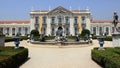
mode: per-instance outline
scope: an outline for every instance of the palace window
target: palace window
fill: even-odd
[[[65,17],[65,22],[68,23],[69,23],[69,17],[67,17],[69,16]]]
[[[106,35],[110,34],[109,33],[109,27],[106,27]]]
[[[55,17],[52,17],[51,19],[51,23],[55,23]]]
[[[75,35],[77,35],[78,31],[78,29],[79,28],[75,27]]]
[[[82,19],[82,23],[85,24],[86,22],[85,21],[85,17],[83,15]]]
[[[69,33],[69,28],[67,26],[66,31],[66,35],[70,34]]]
[[[21,36],[21,27],[20,28],[19,26],[18,31]]]
[[[78,17],[74,17],[74,23],[77,24],[78,22]]]
[[[5,34],[9,35],[9,28],[9,27],[5,29],[7,29],[7,33]]]
[[[42,20],[45,25],[46,22],[46,17],[43,17]]]
[[[12,35],[15,35],[15,28],[12,28]]]
[[[102,35],[104,33],[102,31],[102,27],[99,27],[99,35]]]
[[[35,17],[35,24],[38,24],[39,22],[39,17]]]
[[[28,33],[28,29],[29,28],[25,27],[25,35],[29,34]]]
[[[46,28],[43,28],[42,31],[45,36],[46,33]]]
[[[60,16],[58,19],[58,23],[62,23],[62,18]]]
[[[96,27],[93,27],[93,34],[96,35]]]

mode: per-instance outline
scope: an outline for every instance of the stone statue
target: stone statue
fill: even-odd
[[[113,22],[114,26],[115,29],[118,23],[118,17],[117,12],[114,12],[113,20],[114,18]]]

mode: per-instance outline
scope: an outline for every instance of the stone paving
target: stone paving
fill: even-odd
[[[93,45],[76,45],[62,46],[60,49],[58,46],[52,45],[54,46],[46,45],[36,45],[25,42],[27,41],[22,41],[20,45],[25,47],[29,49],[29,57],[30,59],[24,63],[24,64],[19,67],[22,68],[102,68],[91,59],[91,49],[93,49],[93,47],[99,47],[98,41],[96,40],[95,39]],[[112,46],[112,42],[105,42],[105,46],[104,44],[105,47],[110,47]],[[5,43],[6,47],[7,46],[13,45],[12,46],[15,44],[12,42],[8,42],[10,43]]]

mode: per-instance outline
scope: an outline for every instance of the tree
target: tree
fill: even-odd
[[[89,37],[90,34],[90,31],[87,29],[83,29],[81,33],[82,38],[83,37],[84,37],[87,33]]]
[[[37,30],[32,30],[30,34],[32,35],[33,33],[33,36],[39,36],[39,31]]]

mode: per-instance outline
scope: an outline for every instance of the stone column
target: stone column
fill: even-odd
[[[74,35],[73,36],[75,35],[74,23],[74,18],[72,17],[70,17],[70,35]]]
[[[51,35],[51,18],[49,17],[47,17],[47,24],[46,22],[47,26],[46,35],[49,36],[47,35]]]
[[[12,36],[12,27],[13,29],[12,25],[9,29],[10,29],[10,36]]]

